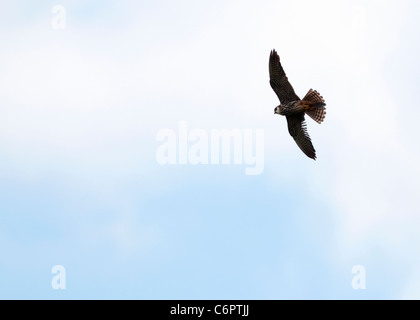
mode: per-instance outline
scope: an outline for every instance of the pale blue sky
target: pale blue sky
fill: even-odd
[[[162,299],[382,299],[419,298],[420,276],[420,222],[417,198],[420,192],[419,171],[420,149],[415,130],[420,113],[413,100],[418,86],[419,6],[417,1],[309,1],[60,1],[28,1],[0,2],[0,231],[0,298],[81,299],[95,298]],[[264,173],[258,176],[245,176],[245,165],[160,166],[156,160],[156,134],[163,129],[178,130],[179,121],[186,121],[191,129],[263,129],[265,134]],[[268,56],[273,47],[279,52],[284,68],[298,95],[302,96],[311,88],[318,90],[327,101],[327,118],[321,126],[308,119],[308,128],[319,156],[316,163],[303,155],[288,134],[285,119],[272,114],[278,100],[268,84]],[[67,272],[65,292],[51,289],[52,266],[63,265]],[[366,290],[354,290],[351,285],[353,265],[366,267]],[[66,30],[53,30],[51,8],[62,4],[66,10]]]

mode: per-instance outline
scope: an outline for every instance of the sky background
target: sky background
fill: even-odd
[[[0,1],[0,299],[420,299],[420,147],[417,130],[420,108],[414,103],[419,84],[419,1],[253,1],[223,0],[203,1],[65,0],[59,1]],[[246,165],[161,165],[156,161],[157,133],[168,128],[177,132],[180,121],[186,121],[190,129],[264,130],[264,173],[257,176],[245,176]],[[321,126],[309,119],[307,125],[319,158],[315,162],[304,156],[288,133],[285,119],[272,113],[279,101],[269,85],[268,60],[271,49],[277,49],[286,72],[297,94],[303,97],[310,88],[320,91],[327,103],[327,118]],[[352,268],[358,264],[366,269],[366,290],[352,289]],[[51,283],[55,264],[66,268],[66,290],[53,290]],[[62,5],[66,11],[66,29],[54,29],[52,7]]]

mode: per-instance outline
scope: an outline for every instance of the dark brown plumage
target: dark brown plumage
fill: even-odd
[[[275,108],[275,113],[286,116],[289,132],[299,147],[309,158],[316,159],[316,152],[314,148],[310,137],[307,131],[305,119],[305,113],[320,124],[325,119],[325,102],[318,92],[311,89],[302,100],[297,96],[285,73],[281,64],[280,59],[276,51],[272,50],[270,54],[269,66],[270,80],[270,85],[278,97],[281,104]]]

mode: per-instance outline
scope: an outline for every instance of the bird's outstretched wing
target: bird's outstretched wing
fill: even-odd
[[[296,95],[292,86],[289,82],[287,77],[281,65],[279,56],[275,50],[272,50],[270,54],[269,66],[270,80],[270,85],[277,95],[281,103],[282,104],[286,104],[290,102],[300,100],[300,98]]]
[[[299,147],[308,157],[315,160],[316,158],[316,152],[314,148],[309,135],[307,132],[305,119],[303,113],[291,116],[286,116],[288,124],[288,129],[291,136],[292,136]]]

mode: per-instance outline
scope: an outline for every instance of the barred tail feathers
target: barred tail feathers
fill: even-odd
[[[305,113],[314,120],[319,123],[321,123],[325,120],[326,110],[325,105],[326,107],[325,101],[321,95],[316,91],[310,89],[306,96],[302,99],[302,101],[306,108],[305,109]]]

